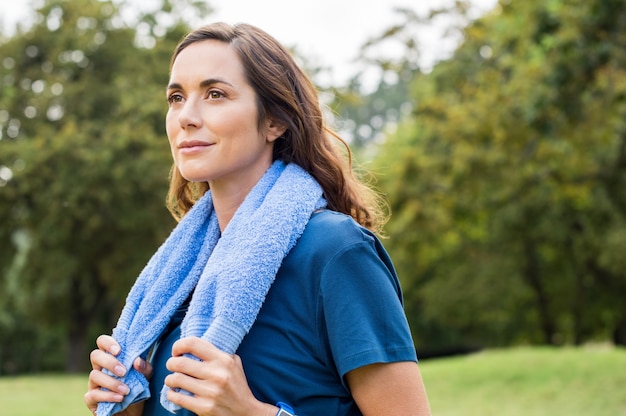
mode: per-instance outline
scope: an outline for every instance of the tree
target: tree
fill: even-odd
[[[365,152],[364,158],[372,159],[371,152],[397,124],[414,107],[409,94],[409,86],[412,80],[421,73],[428,73],[432,68],[433,63],[445,57],[449,53],[450,45],[456,44],[463,28],[477,16],[477,11],[468,0],[457,0],[440,3],[435,7],[419,11],[415,8],[397,7],[393,9],[398,20],[381,33],[373,36],[362,45],[357,59],[361,64],[361,68],[346,84],[329,88],[333,98],[331,106],[338,117],[337,126],[356,150]],[[439,41],[447,47],[425,47],[424,34],[440,33]],[[424,50],[436,50],[436,53],[425,54]],[[385,54],[386,50],[396,52]]]
[[[466,27],[463,42],[451,58],[437,65],[431,73],[418,76],[413,83],[412,96],[416,111],[383,146],[375,164],[380,174],[380,187],[389,193],[393,215],[388,227],[389,245],[406,288],[407,306],[419,342],[428,350],[458,345],[487,346],[524,342],[559,343],[607,339],[624,344],[626,309],[621,298],[626,289],[625,249],[626,147],[626,4],[623,0],[601,1],[559,0],[501,1],[493,12]]]
[[[119,314],[125,295],[140,270],[174,224],[164,205],[171,158],[163,128],[166,103],[164,96],[170,53],[189,28],[166,12],[174,6],[167,0],[158,10],[141,12],[131,24],[124,21],[116,3],[109,1],[70,2],[61,0],[47,0],[35,13],[35,24],[1,43],[0,148],[0,275],[7,290],[0,295],[0,331],[2,335],[4,352],[0,350],[0,371],[57,368],[64,360],[67,371],[83,370],[88,364],[87,351],[96,334],[108,332]],[[56,345],[28,358],[20,347],[33,343],[25,335],[32,335],[43,348]],[[177,1],[175,6],[197,6],[197,14],[208,13],[207,7],[197,2]]]

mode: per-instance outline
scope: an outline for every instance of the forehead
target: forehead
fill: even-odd
[[[230,44],[216,40],[203,40],[191,44],[184,48],[178,55],[173,62],[170,75],[170,79],[174,81],[180,81],[180,79],[193,79],[198,78],[203,79],[219,77],[232,81],[245,82],[245,73],[243,65],[239,57],[234,49]]]

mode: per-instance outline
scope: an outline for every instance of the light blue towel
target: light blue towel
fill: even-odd
[[[313,211],[325,207],[321,186],[299,166],[276,161],[250,192],[231,220],[221,236],[210,191],[203,196],[185,216],[142,271],[128,296],[113,336],[121,345],[120,361],[129,371],[122,380],[131,390],[122,403],[99,403],[97,416],[108,416],[121,411],[133,403],[150,397],[148,382],[143,375],[132,368],[133,361],[140,356],[145,357],[148,350],[156,341],[177,309],[193,291],[193,296],[186,316],[181,325],[181,337],[196,336],[209,341],[225,352],[234,353],[254,322],[282,261],[301,235]],[[175,412],[179,408],[165,399],[165,387],[160,400],[166,409]]]

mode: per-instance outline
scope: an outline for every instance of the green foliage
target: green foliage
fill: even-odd
[[[625,343],[626,308],[622,299],[626,289],[626,215],[626,29],[626,1],[535,0],[520,2],[502,1],[493,12],[466,27],[464,41],[452,58],[436,66],[432,73],[415,78],[411,97],[417,105],[413,115],[384,145],[376,165],[382,173],[379,185],[390,194],[393,216],[387,230],[390,236],[389,245],[406,289],[407,306],[419,346],[426,350],[461,345],[501,345],[518,342],[576,343],[599,338]]]
[[[133,28],[123,22],[116,5],[109,1],[75,1],[49,0],[36,12],[36,24],[25,33],[19,33],[1,44],[0,80],[2,87],[0,98],[0,258],[0,279],[5,290],[0,295],[0,332],[3,340],[14,339],[0,353],[0,373],[46,368],[58,368],[67,353],[66,368],[72,370],[84,369],[88,363],[87,344],[92,345],[95,334],[109,332],[117,317],[126,293],[140,270],[175,223],[163,206],[171,158],[163,127],[166,104],[163,91],[167,82],[169,58],[174,46],[188,28],[176,21],[165,27],[159,26],[160,14],[144,14]],[[42,347],[56,340],[56,346],[35,355],[18,357],[21,345],[32,344],[34,339]]]

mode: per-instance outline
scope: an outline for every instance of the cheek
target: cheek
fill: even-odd
[[[171,144],[175,137],[177,130],[175,120],[173,116],[168,111],[165,121],[165,126],[166,134],[170,143]]]
[[[176,164],[176,154],[174,144],[176,133],[175,125],[173,124],[168,112],[168,116],[166,118],[165,128],[167,137],[168,138],[168,142],[170,146],[171,154],[174,161]]]
[[[167,131],[168,129],[168,132],[170,128],[173,120],[173,116],[171,108],[167,111],[165,119],[165,125]]]

